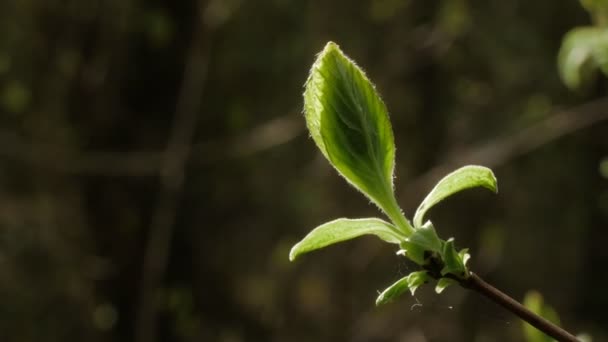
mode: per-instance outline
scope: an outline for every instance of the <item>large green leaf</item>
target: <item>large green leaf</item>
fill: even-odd
[[[353,219],[340,218],[336,220],[326,223],[314,229],[291,249],[289,257],[291,261],[295,260],[297,256],[329,245],[348,240],[364,235],[374,235],[385,241],[390,243],[399,244],[403,239],[402,233],[394,226],[380,219],[375,218]]]
[[[426,213],[429,209],[446,198],[453,194],[463,190],[475,187],[484,187],[497,193],[497,181],[492,171],[488,168],[480,166],[470,165],[457,169],[440,180],[419,206],[414,217],[414,227],[421,227]]]
[[[565,35],[558,56],[558,66],[561,78],[568,88],[575,89],[581,88],[592,79],[599,68],[606,75],[608,75],[608,29],[603,27],[580,27],[572,30]]]
[[[393,134],[386,107],[370,81],[359,67],[341,51],[335,43],[329,42],[318,56],[311,69],[305,88],[304,97],[306,122],[312,137],[323,154],[335,168],[347,181],[366,195],[386,213],[402,230],[410,231],[409,223],[405,222],[395,200],[392,183],[395,151]]]

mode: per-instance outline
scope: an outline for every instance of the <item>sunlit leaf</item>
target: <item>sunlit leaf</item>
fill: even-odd
[[[326,223],[314,229],[291,249],[289,257],[292,262],[296,257],[302,254],[340,242],[352,239],[364,235],[374,235],[385,241],[390,243],[399,244],[404,238],[394,225],[377,218],[353,219],[340,218],[336,220]]]
[[[385,212],[395,223],[406,227],[401,229],[409,230],[409,224],[398,218],[401,214],[395,200],[393,190],[393,176],[395,149],[393,134],[386,107],[370,81],[359,67],[341,51],[335,43],[329,42],[318,56],[311,69],[309,77],[306,83],[304,97],[306,122],[312,137],[323,154],[335,168],[347,181],[366,195]]]
[[[409,289],[412,295],[414,295],[417,288],[429,280],[429,277],[426,271],[419,271],[417,272],[412,272],[407,276],[402,278],[386,289],[379,295],[376,301],[376,305],[380,305],[385,304],[391,302],[397,298]]]
[[[497,193],[497,181],[492,171],[488,168],[480,166],[470,165],[456,170],[441,179],[419,206],[414,217],[414,227],[421,227],[426,212],[432,207],[446,198],[453,194],[463,190],[475,187],[484,187]]]

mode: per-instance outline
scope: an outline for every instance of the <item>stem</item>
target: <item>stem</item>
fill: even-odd
[[[390,203],[389,202],[390,207],[383,209],[387,215],[391,220],[407,237],[413,234],[414,230],[410,223],[405,217],[398,204],[395,197],[393,193],[389,193]]]
[[[548,335],[561,342],[580,342],[577,338],[565,330],[531,311],[515,300],[486,282],[471,271],[469,278],[465,280],[461,280],[461,284],[465,287],[471,289],[480,293],[509,311],[510,311],[526,322]]]

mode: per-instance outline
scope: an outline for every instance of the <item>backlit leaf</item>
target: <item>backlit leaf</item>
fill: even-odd
[[[432,207],[446,198],[453,194],[469,188],[478,187],[484,187],[497,193],[497,181],[492,171],[488,168],[481,166],[469,165],[456,170],[441,179],[419,206],[414,217],[414,227],[421,227],[426,212]]]
[[[374,235],[385,241],[390,243],[399,244],[404,238],[396,227],[380,219],[375,218],[353,219],[340,218],[336,220],[326,223],[314,229],[291,249],[289,257],[292,262],[296,257],[302,254],[340,242],[352,239],[364,235]]]
[[[409,224],[400,219],[401,214],[396,202],[393,191],[393,176],[395,149],[393,134],[386,107],[370,81],[359,67],[341,51],[335,43],[329,42],[318,56],[310,72],[305,88],[304,98],[306,123],[312,137],[323,154],[339,173],[351,184],[366,195],[388,215],[401,229],[409,230]]]
[[[402,278],[386,289],[379,295],[376,301],[376,305],[380,305],[385,304],[391,302],[397,298],[409,289],[412,295],[414,295],[417,288],[421,285],[428,281],[429,277],[426,271],[420,271],[416,272],[412,272],[407,276]]]

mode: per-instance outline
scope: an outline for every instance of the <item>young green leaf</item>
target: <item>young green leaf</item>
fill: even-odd
[[[329,42],[318,56],[312,67],[305,86],[304,99],[305,116],[308,128],[317,146],[332,165],[348,182],[367,196],[377,205],[405,232],[411,232],[411,228],[402,215],[396,203],[393,190],[393,176],[395,149],[393,134],[386,107],[370,81],[359,67],[341,51],[335,43]]]
[[[442,253],[441,255],[444,262],[444,267],[441,271],[441,275],[444,276],[449,273],[459,277],[468,277],[468,271],[465,264],[469,258],[469,254],[467,253],[467,249],[462,250],[460,253],[456,252],[454,245],[453,238],[450,238],[444,243]]]
[[[415,231],[416,232],[406,239],[407,242],[416,244],[424,248],[425,250],[433,252],[441,252],[441,241],[439,238],[431,221],[427,221],[424,225]]]
[[[374,235],[387,242],[391,243],[398,244],[405,238],[399,230],[394,226],[380,219],[375,218],[353,219],[340,218],[317,227],[313,230],[299,242],[291,248],[289,257],[291,261],[295,260],[297,256],[329,245],[348,240],[364,235],[369,234]]]
[[[463,190],[475,187],[484,187],[497,193],[497,181],[492,171],[488,168],[480,166],[470,165],[457,169],[440,180],[419,206],[414,217],[414,227],[421,227],[426,213],[429,209],[446,198],[453,194]]]
[[[386,289],[377,297],[376,304],[377,306],[391,302],[397,298],[402,295],[408,288],[413,296],[417,288],[421,285],[428,281],[429,277],[426,271],[419,271],[417,272],[412,272],[407,276],[402,278],[390,286]]]
[[[414,233],[405,239],[401,244],[402,249],[405,250],[405,253],[411,260],[420,265],[425,265],[425,252],[434,252],[441,253],[442,243],[437,234],[431,221],[427,221],[423,226],[418,229],[416,229]]]
[[[457,284],[458,283],[454,280],[449,278],[440,278],[437,283],[436,288],[435,286],[435,291],[437,294],[441,294],[445,289],[451,285]]]

